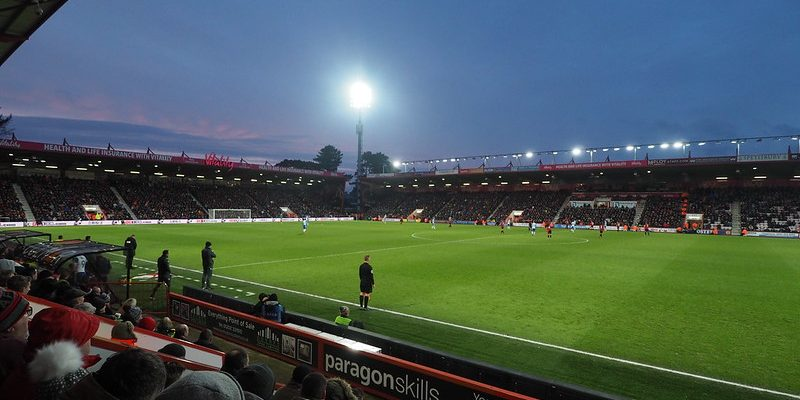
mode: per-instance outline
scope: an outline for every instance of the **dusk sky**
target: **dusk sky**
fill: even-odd
[[[348,86],[359,78],[373,87],[375,102],[363,115],[365,150],[386,152],[392,159],[415,159],[619,145],[744,136],[800,134],[800,1],[439,1],[124,1],[72,0],[56,13],[0,68],[0,113],[13,114],[18,139],[60,143],[65,136],[71,144],[104,147],[110,141],[117,149],[152,149],[160,153],[201,155],[210,152],[255,162],[297,158],[310,160],[320,148],[330,143],[345,152],[343,168],[352,170],[356,155],[356,112],[349,107]]]

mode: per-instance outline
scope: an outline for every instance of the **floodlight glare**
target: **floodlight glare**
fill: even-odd
[[[673,144],[673,148],[681,148],[683,145],[683,143],[679,141],[674,143]]]
[[[399,161],[395,161],[394,160],[393,165],[395,168],[399,168],[401,166],[401,162]]]
[[[652,149],[655,148],[655,145],[648,145],[647,147],[648,149]]]
[[[578,148],[574,148],[572,151],[572,155],[577,156],[579,155],[583,152],[582,149]]]
[[[357,82],[351,86],[350,92],[351,102],[351,107],[358,109],[368,108],[371,106],[373,97],[371,88],[363,82]]]
[[[628,151],[632,151],[634,150],[634,146],[630,145],[628,145],[627,147],[626,145],[626,150]]]
[[[533,156],[533,152],[528,151],[527,153],[526,151],[525,157],[528,158],[532,158]]]
[[[660,146],[661,149],[665,149],[669,147],[669,144],[667,143],[662,143]]]

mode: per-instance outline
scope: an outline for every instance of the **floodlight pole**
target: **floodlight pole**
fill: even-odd
[[[358,140],[357,166],[356,171],[356,175],[359,176],[363,173],[362,153],[363,147],[362,148],[363,136],[363,132],[362,113],[361,108],[358,108],[358,121],[356,127],[356,132]]]

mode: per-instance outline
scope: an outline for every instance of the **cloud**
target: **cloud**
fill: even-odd
[[[237,159],[241,156],[250,162],[279,161],[285,158],[312,159],[317,153],[309,148],[303,136],[252,136],[235,127],[224,125],[217,126],[210,137],[194,135],[165,128],[143,124],[133,124],[120,122],[25,116],[14,115],[12,121],[17,137],[21,140],[60,143],[65,137],[70,144],[92,147],[105,147],[110,143],[114,148],[143,151],[149,148],[156,152],[170,154],[180,154],[182,151],[195,156],[211,152]],[[212,125],[206,121],[199,121],[199,125]]]

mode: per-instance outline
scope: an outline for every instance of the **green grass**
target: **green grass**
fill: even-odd
[[[308,234],[302,235],[299,223],[88,227],[43,229],[72,239],[91,234],[94,240],[120,244],[129,233],[136,233],[139,245],[138,258],[155,261],[162,249],[169,248],[173,265],[200,272],[200,252],[206,239],[212,241],[217,255],[215,283],[256,293],[275,290],[222,278],[229,277],[283,289],[277,291],[289,310],[333,319],[341,302],[357,302],[358,290],[357,270],[363,254],[371,254],[377,282],[371,305],[380,310],[354,313],[372,331],[537,376],[580,385],[616,395],[646,399],[781,399],[786,397],[569,352],[528,342],[536,341],[800,396],[800,241],[793,240],[687,235],[609,232],[601,240],[596,232],[556,230],[554,239],[547,240],[541,228],[535,238],[519,227],[500,235],[499,228],[439,225],[435,232],[424,224],[312,223]],[[519,338],[524,341],[411,318],[407,314]],[[176,274],[197,279],[201,274],[176,269]],[[177,278],[173,290],[179,290],[184,281]],[[219,290],[241,296],[245,294],[228,289]]]

